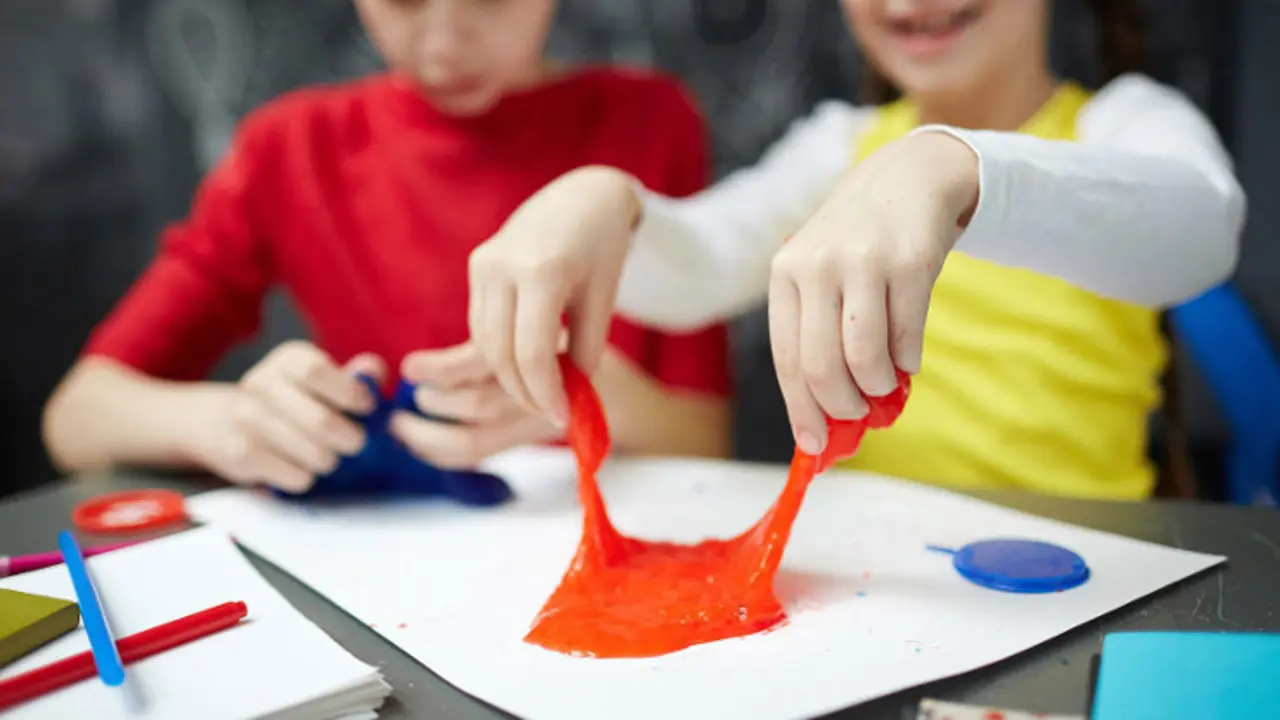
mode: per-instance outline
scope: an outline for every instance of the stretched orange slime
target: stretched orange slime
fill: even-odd
[[[753,634],[775,627],[785,619],[785,611],[773,592],[773,582],[810,480],[838,460],[855,453],[867,428],[888,427],[899,415],[909,393],[909,376],[899,372],[899,387],[887,397],[873,399],[873,412],[859,421],[831,421],[828,447],[818,458],[796,450],[782,494],[758,523],[731,540],[712,539],[693,545],[646,541],[621,535],[610,522],[595,476],[609,451],[611,442],[604,411],[589,379],[563,356],[561,366],[571,409],[567,438],[577,460],[579,499],[584,510],[583,535],[568,570],[534,622],[525,640],[548,649],[572,655],[602,658],[633,658],[663,655],[698,644]]]

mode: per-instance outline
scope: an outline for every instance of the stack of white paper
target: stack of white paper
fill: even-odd
[[[223,720],[245,718],[297,719],[372,718],[391,689],[376,669],[357,660],[288,603],[251,566],[225,533],[204,527],[88,559],[88,566],[117,639],[227,602],[243,601],[249,616],[237,626],[169,650],[127,667],[129,691],[108,687],[96,677],[26,703],[4,715],[9,720],[58,718]],[[65,567],[57,566],[3,580],[0,587],[74,600],[75,594]],[[83,651],[90,646],[82,628],[3,669],[0,678],[6,678]],[[131,709],[126,691],[142,703]]]

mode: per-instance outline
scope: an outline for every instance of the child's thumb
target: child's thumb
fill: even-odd
[[[380,384],[387,376],[387,365],[378,355],[371,353],[361,353],[351,358],[343,367],[344,372],[354,375],[364,375],[369,377]]]

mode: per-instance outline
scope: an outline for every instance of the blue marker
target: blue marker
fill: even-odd
[[[122,661],[108,625],[96,591],[89,576],[81,551],[73,535],[68,531],[62,531],[58,538],[59,547],[72,581],[98,673],[103,682],[108,686],[117,687],[124,683],[125,673]]]

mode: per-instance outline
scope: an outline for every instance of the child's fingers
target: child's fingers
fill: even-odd
[[[468,314],[468,322],[472,341],[480,352],[497,381],[514,400],[532,410],[534,406],[531,398],[523,388],[515,359],[514,318],[516,298],[515,281],[517,271],[511,268],[509,259],[496,250],[492,240],[478,248],[470,255],[468,267],[471,295]]]
[[[375,402],[364,385],[352,375],[339,368],[327,354],[310,344],[297,343],[282,346],[283,357],[280,366],[285,376],[295,384],[333,407],[343,411],[362,414],[372,411]]]
[[[931,294],[932,278],[924,276],[916,278],[904,278],[900,280],[891,280],[889,288],[889,321],[892,361],[896,367],[910,374],[919,373],[922,361],[923,335]]]
[[[516,402],[533,411],[538,410],[523,383],[515,355],[516,290],[513,286],[503,285],[490,288],[485,299],[486,317],[482,319],[483,337],[480,348],[490,369],[500,385]]]
[[[341,369],[348,375],[363,375],[369,377],[380,384],[387,374],[387,367],[382,358],[372,353],[361,353],[351,358]]]
[[[315,474],[272,452],[269,448],[249,435],[241,433],[230,441],[218,465],[212,469],[222,477],[238,484],[248,485],[261,483],[290,492],[298,493],[307,491],[314,483]]]
[[[391,434],[402,442],[415,456],[426,462],[445,469],[473,469],[490,456],[516,446],[549,440],[555,436],[555,432],[544,418],[536,415],[523,415],[507,420],[476,426],[449,424],[425,419],[399,411],[391,417]]]
[[[568,408],[557,358],[557,351],[562,328],[560,320],[565,304],[560,296],[544,283],[522,288],[517,299],[514,334],[514,351],[520,384],[538,412],[561,425],[568,423]]]
[[[467,319],[469,335],[469,344],[487,361],[487,351],[489,344],[485,322],[487,315],[486,299],[493,284],[501,281],[492,277],[491,262],[486,260],[491,254],[486,245],[481,245],[469,258],[468,269],[469,297]]]
[[[310,475],[321,475],[332,471],[338,465],[338,458],[336,453],[285,418],[273,412],[259,400],[246,394],[236,408],[236,420],[242,431],[254,439],[254,445],[286,460],[292,465],[307,471]]]
[[[257,462],[258,472],[258,481],[291,493],[300,493],[305,492],[313,486],[315,481],[315,474],[296,465],[280,455],[264,450],[262,455]]]
[[[415,384],[429,384],[439,387],[451,387],[478,383],[490,379],[493,374],[482,352],[475,342],[470,341],[447,348],[432,350],[421,350],[407,354],[402,364],[402,375],[409,381]]]
[[[810,393],[828,418],[854,419],[864,417],[869,407],[855,384],[845,360],[841,339],[842,306],[840,289],[821,268],[798,285],[799,303],[799,340],[800,366]]]
[[[359,452],[365,441],[364,431],[352,420],[299,387],[288,383],[277,383],[264,387],[252,387],[258,398],[268,407],[268,411],[284,419],[317,443],[345,455],[353,455]]]
[[[843,296],[843,320],[836,327],[841,328],[843,353],[848,373],[864,395],[870,397],[883,397],[898,387],[893,363],[889,353],[888,314],[888,289],[882,277],[872,274],[849,277],[845,282]],[[820,403],[825,398],[819,396]]]
[[[413,395],[416,408],[429,415],[448,418],[464,423],[478,423],[528,412],[519,406],[496,381],[492,381],[457,387],[442,387],[425,384],[418,385]]]
[[[826,443],[826,419],[820,407],[812,396],[805,380],[801,364],[800,333],[800,302],[797,289],[789,277],[775,272],[769,293],[768,310],[771,346],[779,383],[798,447],[808,454],[819,455]]]
[[[618,275],[603,273],[592,281],[580,301],[569,309],[569,322],[568,351],[575,364],[588,375],[592,374],[598,365],[606,347],[618,289]]]

